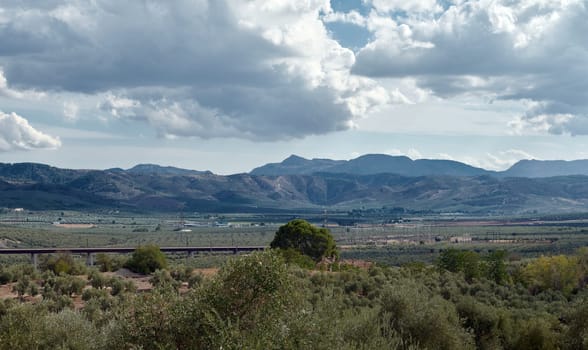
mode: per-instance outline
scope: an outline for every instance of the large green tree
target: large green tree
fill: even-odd
[[[295,219],[280,227],[276,233],[274,238],[270,245],[272,248],[289,249],[293,249],[304,255],[311,257],[314,261],[319,261],[326,257],[327,258],[337,257],[338,253],[334,239],[330,232],[325,228],[319,228],[302,219]]]

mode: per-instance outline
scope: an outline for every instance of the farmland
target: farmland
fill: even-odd
[[[350,225],[339,225],[349,219],[349,213],[331,213],[235,214],[163,214],[149,215],[133,213],[107,212],[43,211],[6,211],[0,215],[0,247],[6,248],[79,247],[132,247],[150,243],[162,246],[248,246],[269,245],[278,226],[295,217],[307,218],[318,225],[326,224],[333,234],[344,258],[369,260],[389,265],[400,265],[413,261],[433,262],[441,250],[449,248],[462,248],[479,252],[502,250],[508,251],[512,259],[557,254],[570,254],[579,247],[588,245],[588,219],[578,215],[571,217],[549,218],[473,218],[449,216],[412,216],[400,217],[365,216]],[[223,257],[209,257],[212,264]],[[202,256],[194,259],[204,260]]]

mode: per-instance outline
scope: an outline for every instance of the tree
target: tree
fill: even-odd
[[[523,279],[525,283],[533,293],[538,293],[550,289],[563,292],[565,294],[569,294],[579,285],[580,279],[580,268],[577,257],[570,257],[562,255],[548,257],[542,256],[532,261],[522,269]]]
[[[309,256],[316,261],[319,261],[326,257],[328,258],[337,257],[338,253],[334,239],[330,232],[325,228],[319,228],[312,225],[306,221],[301,219],[297,219],[289,222],[279,228],[275,235],[274,240],[270,243],[271,248],[288,249],[293,249],[304,255]]]
[[[453,272],[463,272],[465,279],[469,282],[480,276],[480,258],[478,254],[474,252],[465,250],[458,250],[453,248],[442,251],[436,264],[441,268]]]
[[[498,250],[489,254],[486,258],[486,277],[494,281],[499,284],[503,284],[508,282],[509,277],[507,272],[505,260],[507,255],[507,252],[503,250]]]
[[[155,245],[145,245],[139,247],[134,251],[130,260],[124,266],[135,272],[146,274],[151,273],[159,269],[163,269],[167,267],[167,261],[165,255],[161,251],[159,247]]]

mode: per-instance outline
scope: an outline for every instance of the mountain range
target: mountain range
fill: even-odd
[[[413,160],[405,156],[394,156],[382,154],[367,154],[351,160],[307,159],[292,155],[280,163],[272,163],[253,169],[249,174],[258,175],[294,175],[311,174],[323,172],[364,175],[384,173],[391,173],[406,176],[436,176],[440,175],[457,176],[475,176],[486,175],[498,177],[525,177],[532,178],[577,175],[588,175],[588,160],[563,161],[559,160],[548,161],[532,160],[521,160],[505,171],[493,171],[475,167],[457,161],[449,160],[421,159]]]
[[[400,207],[413,210],[464,212],[480,214],[512,214],[530,212],[588,212],[588,161],[522,161],[503,172],[494,172],[447,160],[412,160],[408,158],[383,155],[366,155],[349,161],[322,159],[306,159],[294,155],[280,163],[268,164],[255,169],[250,173],[224,176],[205,171],[198,171],[148,164],[136,166],[130,169],[84,170],[63,169],[35,163],[0,164],[0,207],[10,208],[21,207],[34,210],[55,209],[76,209],[80,210],[111,209],[142,211],[255,212],[287,210],[320,210],[326,207],[345,210],[360,208]]]

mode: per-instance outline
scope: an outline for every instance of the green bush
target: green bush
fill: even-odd
[[[166,257],[156,245],[145,245],[137,248],[133,253],[131,257],[124,266],[135,272],[145,274],[149,274],[159,269],[165,269],[167,266],[167,261]]]
[[[72,255],[68,252],[60,252],[60,253],[53,255],[44,256],[40,264],[40,270],[49,270],[53,271],[56,275],[63,274],[80,275],[86,273],[86,266],[83,264],[75,261]]]
[[[125,264],[126,260],[123,256],[114,256],[110,254],[100,253],[96,255],[95,261],[101,272],[115,271],[121,268]]]
[[[388,336],[395,337],[399,336],[407,343],[420,348],[433,350],[474,349],[474,343],[470,336],[461,326],[460,319],[453,304],[436,295],[432,295],[416,283],[407,281],[402,285],[393,287],[385,291],[382,298],[382,307],[380,311],[380,316],[384,325],[383,332]]]
[[[176,291],[180,288],[181,283],[173,278],[171,274],[166,270],[156,270],[152,275],[149,281],[154,288],[174,290]]]
[[[514,348],[518,350],[547,350],[560,348],[558,347],[559,342],[558,335],[554,331],[549,321],[539,318],[532,319],[523,321],[520,330],[519,336]]]
[[[94,289],[101,289],[105,287],[106,287],[107,282],[107,278],[105,277],[99,272],[95,270],[92,270],[88,276],[88,279],[91,285]]]
[[[10,271],[2,269],[0,271],[0,285],[4,285],[13,281],[13,275]]]
[[[179,282],[189,282],[189,281],[193,274],[194,268],[188,266],[188,267],[181,265],[175,267],[169,271],[170,274],[173,279]]]

